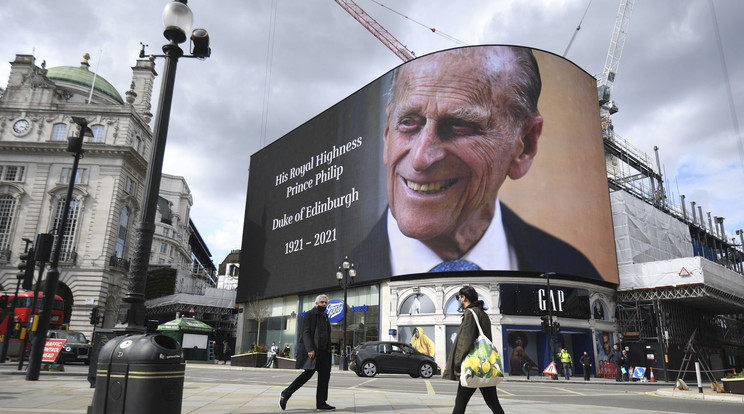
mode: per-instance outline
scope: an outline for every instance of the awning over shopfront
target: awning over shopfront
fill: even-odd
[[[157,330],[163,332],[175,332],[208,333],[214,332],[214,328],[205,323],[192,318],[179,318],[165,323],[158,326]]]

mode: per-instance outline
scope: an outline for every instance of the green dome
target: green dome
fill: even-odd
[[[94,73],[90,71],[84,66],[80,67],[64,66],[49,68],[47,72],[47,78],[54,81],[59,81],[73,83],[89,90],[93,83]],[[118,91],[104,78],[99,75],[95,77],[95,90],[104,95],[123,105],[124,101]]]

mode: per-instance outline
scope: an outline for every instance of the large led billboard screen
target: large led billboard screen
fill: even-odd
[[[256,297],[273,297],[337,287],[335,272],[346,256],[356,265],[358,283],[368,283],[398,276],[438,271],[509,271],[533,276],[550,271],[583,279],[617,283],[618,277],[595,79],[568,60],[546,52],[519,47],[494,45],[457,48],[423,56],[399,66],[253,155],[251,160],[242,247],[238,303]]]

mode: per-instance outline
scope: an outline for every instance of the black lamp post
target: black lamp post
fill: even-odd
[[[191,30],[193,15],[187,4],[187,0],[174,0],[166,5],[163,12],[164,36],[169,42],[161,48],[165,54],[150,57],[163,57],[165,61],[158,107],[154,125],[153,148],[146,178],[141,222],[137,230],[138,236],[135,243],[128,283],[128,290],[120,307],[115,331],[130,333],[142,333],[146,332],[144,297],[149,265],[150,253],[155,227],[155,220],[171,106],[178,59],[182,57],[194,57],[202,59],[210,56],[208,33],[203,29],[195,29],[191,35],[193,46],[192,55],[185,55],[179,44],[187,40],[187,35]],[[139,57],[145,57],[144,45]]]
[[[348,315],[347,296],[348,288],[353,282],[356,275],[356,271],[354,268],[354,264],[349,261],[348,257],[346,257],[336,273],[336,277],[344,292],[343,305],[344,306],[343,311],[344,312],[343,319],[343,332],[341,348],[341,370],[348,371],[348,356],[346,350],[347,323]]]
[[[550,287],[550,276],[556,274],[553,272],[546,272],[540,276],[546,278],[547,294],[547,299],[548,321],[549,345],[550,349],[551,361],[557,369],[557,367],[555,364],[555,333],[557,324],[553,322],[553,317],[552,312],[553,302],[552,295]],[[558,375],[554,375],[552,379],[556,380],[558,379]]]
[[[56,240],[51,262],[44,288],[44,293],[38,326],[33,338],[29,358],[29,363],[26,374],[26,380],[36,381],[39,377],[42,357],[50,322],[59,276],[58,266],[60,258],[63,240],[65,235],[79,161],[84,151],[82,145],[85,136],[93,137],[93,133],[87,125],[87,121],[81,117],[72,117],[73,121],[79,126],[79,133],[77,137],[69,137],[67,151],[73,153],[74,159],[62,216],[58,226],[55,230],[56,234]]]

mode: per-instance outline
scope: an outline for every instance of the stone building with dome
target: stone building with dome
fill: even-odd
[[[134,246],[135,228],[140,219],[146,174],[152,150],[151,103],[154,80],[157,75],[154,60],[140,58],[132,68],[131,85],[123,97],[116,88],[103,77],[89,70],[88,54],[78,66],[46,67],[46,62],[38,63],[33,55],[18,54],[12,62],[7,87],[0,90],[0,291],[12,291],[16,288],[19,258],[26,248],[23,239],[35,240],[39,233],[58,233],[57,224],[61,218],[71,174],[73,157],[67,150],[68,137],[78,135],[78,126],[71,120],[73,116],[85,118],[94,135],[83,142],[84,153],[76,176],[68,224],[64,232],[60,256],[60,277],[57,292],[65,301],[64,321],[70,329],[91,333],[89,314],[96,306],[103,316],[103,327],[114,327],[121,299],[126,292],[129,261]],[[199,277],[211,280],[215,270],[208,257],[194,252],[190,240],[202,240],[188,215],[193,201],[184,177],[164,176],[166,196],[162,191],[152,259],[154,263],[174,267],[182,279],[193,277],[194,257],[202,257],[199,267]],[[196,248],[209,252],[202,242]]]

